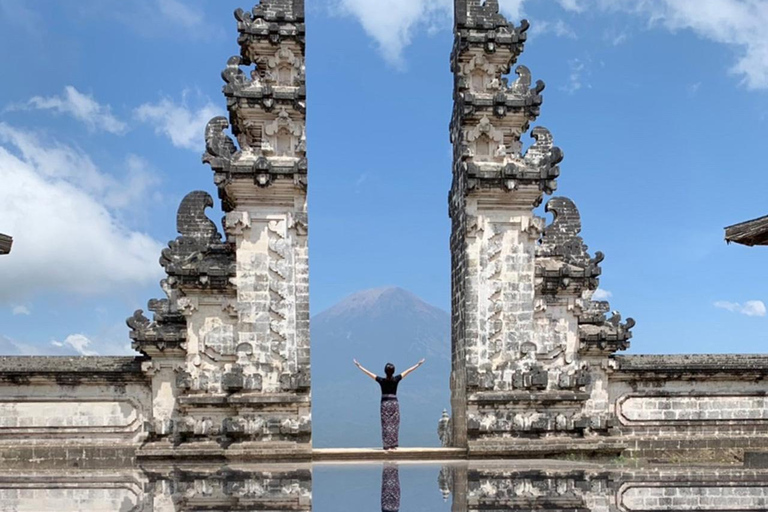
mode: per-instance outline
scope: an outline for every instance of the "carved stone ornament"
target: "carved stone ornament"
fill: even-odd
[[[206,127],[205,133],[206,151],[203,157],[203,163],[207,163],[215,169],[221,169],[230,164],[234,156],[237,152],[237,148],[232,138],[227,135],[226,131],[229,127],[229,123],[227,119],[221,115],[210,120]]]
[[[274,121],[266,125],[264,130],[267,137],[268,143],[264,150],[265,155],[292,157],[296,157],[300,150],[300,145],[304,147],[303,139],[304,135],[304,123],[296,122],[292,120],[290,114],[283,108]]]
[[[470,148],[470,154],[475,161],[482,161],[489,160],[501,162],[504,160],[506,149],[503,144],[503,132],[495,128],[488,117],[484,116],[476,126],[466,132],[466,140]]]

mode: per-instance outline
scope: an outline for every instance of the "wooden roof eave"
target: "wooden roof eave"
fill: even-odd
[[[13,239],[9,236],[0,234],[0,255],[5,255],[10,253],[12,246]]]
[[[741,223],[725,228],[725,240],[729,243],[736,243],[749,246],[762,245],[768,245],[768,215],[760,218]]]

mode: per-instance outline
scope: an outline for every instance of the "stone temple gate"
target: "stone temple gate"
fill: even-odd
[[[312,459],[309,312],[304,0],[264,0],[250,11],[236,10],[240,54],[229,59],[222,75],[229,117],[214,117],[207,126],[203,161],[211,167],[225,217],[221,231],[205,214],[215,201],[205,192],[192,192],[182,200],[177,219],[179,236],[161,253],[160,262],[168,275],[161,283],[165,298],[150,301],[147,314],[139,310],[127,320],[138,358],[0,358],[0,460],[7,466],[39,458],[68,464],[84,459],[91,461],[144,458]],[[450,62],[455,78],[451,139],[454,150],[453,183],[450,193],[452,280],[452,340],[451,411],[438,422],[442,443],[469,457],[536,456],[579,452],[651,455],[768,447],[768,356],[616,356],[628,346],[634,321],[611,311],[608,302],[594,300],[603,254],[590,252],[580,236],[581,224],[577,206],[567,197],[552,197],[545,206],[555,219],[549,224],[533,212],[556,188],[563,154],[547,129],[529,126],[539,115],[544,87],[525,66],[513,67],[523,51],[528,24],[512,25],[499,13],[498,0],[455,0],[455,42]]]

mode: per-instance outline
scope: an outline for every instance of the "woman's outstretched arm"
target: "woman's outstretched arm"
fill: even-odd
[[[375,380],[377,376],[362,366],[357,360],[353,360],[354,363],[360,370],[371,378]]]
[[[424,364],[425,360],[426,359],[421,359],[417,364],[401,373],[401,377],[404,378],[412,372],[419,368],[420,366]]]

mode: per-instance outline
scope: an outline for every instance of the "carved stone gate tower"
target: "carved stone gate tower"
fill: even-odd
[[[254,457],[311,457],[310,370],[307,210],[306,120],[304,0],[264,0],[250,12],[236,11],[241,53],[229,60],[222,74],[229,116],[211,119],[206,131],[206,152],[202,160],[212,167],[224,215],[224,239],[203,211],[214,203],[206,192],[193,192],[183,200],[178,216],[179,238],[171,242],[160,260],[169,276],[162,283],[168,298],[149,302],[155,319],[151,322],[139,311],[129,321],[135,348],[152,359],[144,365],[152,372],[153,407],[149,441],[142,450],[143,455],[155,456],[202,453]],[[230,127],[238,145],[225,132]]]
[[[607,321],[608,303],[591,301],[600,271],[601,253],[591,258],[579,235],[581,229],[578,211],[568,198],[553,198],[546,207],[556,218],[550,226],[533,212],[545,195],[554,192],[562,155],[546,128],[532,129],[533,144],[525,150],[521,138],[539,114],[544,83],[532,83],[530,70],[523,66],[515,68],[516,78],[511,84],[505,77],[523,50],[528,23],[515,27],[499,13],[498,0],[455,0],[455,41],[451,59],[454,76],[454,110],[450,129],[454,152],[453,182],[448,203],[452,222],[452,413],[450,433],[444,433],[444,444],[468,448],[470,455],[500,453],[521,448],[521,442],[561,436],[572,440],[608,430],[608,396],[596,377],[606,356],[627,346],[632,324],[621,324],[618,315]]]

